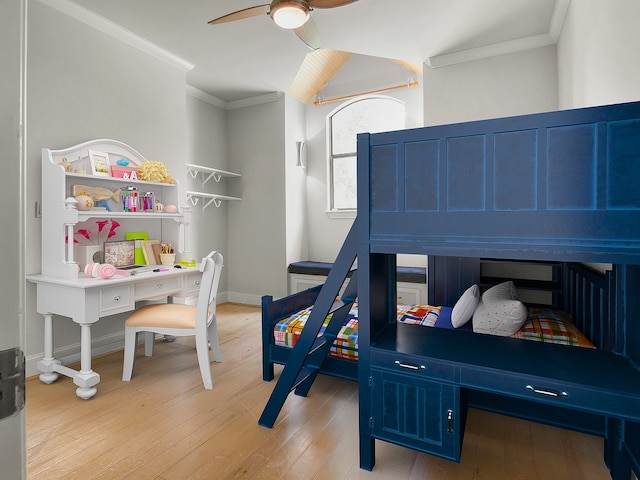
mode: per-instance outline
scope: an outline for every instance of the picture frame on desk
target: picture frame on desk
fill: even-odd
[[[92,175],[99,176],[103,176],[110,177],[110,171],[109,158],[107,153],[105,153],[89,149],[88,152]]]

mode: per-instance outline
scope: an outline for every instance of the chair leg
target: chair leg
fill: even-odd
[[[124,355],[123,368],[122,381],[130,381],[132,376],[136,353],[137,333],[134,328],[129,327],[125,327],[125,342]]]
[[[155,333],[153,332],[144,332],[145,354],[145,356],[149,356],[147,357],[153,356],[154,351],[155,339]]]
[[[196,335],[196,346],[198,361],[205,390],[206,389],[213,389],[213,384],[209,356],[209,351],[207,339],[204,335],[200,336]]]
[[[215,315],[213,319],[208,328],[209,348],[213,351],[215,362],[221,362],[223,361],[219,344],[219,340],[217,328],[217,321]]]

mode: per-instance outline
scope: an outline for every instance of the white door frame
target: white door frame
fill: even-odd
[[[27,0],[3,0],[0,4],[0,45],[4,46],[0,54],[0,104],[4,106],[0,111],[0,142],[3,146],[0,157],[5,173],[0,180],[0,203],[8,207],[0,216],[3,223],[2,238],[6,250],[3,256],[3,271],[0,277],[0,304],[2,308],[0,315],[0,352],[18,350],[25,351],[24,318],[25,294],[25,228],[26,194],[25,190],[26,154],[26,68],[27,36]],[[16,395],[18,401],[0,407],[0,461],[2,478],[26,479],[26,441],[24,408],[16,406],[22,404],[24,392],[24,366],[20,376],[18,367],[17,384],[22,386],[22,391]],[[14,383],[9,383],[5,375],[0,388],[13,392]],[[12,395],[4,395],[5,400]]]

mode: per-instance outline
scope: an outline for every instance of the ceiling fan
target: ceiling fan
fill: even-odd
[[[287,29],[293,29],[299,38],[311,48],[315,50],[321,47],[318,29],[310,14],[314,8],[325,9],[338,7],[352,3],[358,0],[274,0],[269,4],[259,5],[234,12],[212,20],[207,23],[214,25],[243,19],[263,14],[267,14],[279,27]]]

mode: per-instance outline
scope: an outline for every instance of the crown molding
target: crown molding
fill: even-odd
[[[432,68],[436,68],[483,59],[506,54],[513,53],[555,44],[556,42],[548,33],[514,40],[461,51],[457,52],[430,57],[426,64]]]
[[[227,107],[227,103],[220,99],[197,88],[190,85],[186,85],[186,93],[191,96],[198,99],[215,106],[219,108],[226,109]]]
[[[512,53],[557,44],[571,0],[556,0],[556,2],[550,23],[549,30],[547,33],[537,35],[513,40],[461,51],[429,57],[425,63],[432,68],[437,68]]]
[[[194,68],[193,64],[139,36],[69,0],[38,0],[39,2],[52,8],[72,18],[96,29],[106,34],[167,63],[185,72],[187,72]]]
[[[283,98],[284,94],[285,93],[277,91],[279,92],[272,92],[260,95],[237,100],[236,101],[226,102],[225,107],[228,110],[233,110],[256,105],[268,103],[275,102]]]
[[[233,110],[251,106],[275,102],[283,98],[284,94],[283,92],[273,92],[228,102],[222,100],[191,85],[187,85],[186,90],[187,95],[197,98],[207,103],[226,110]]]

